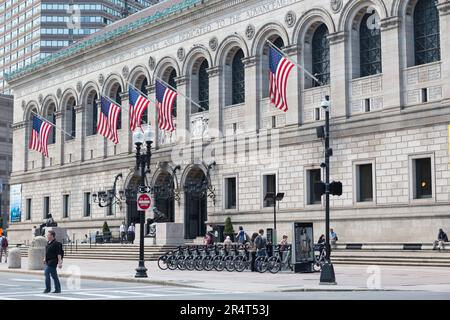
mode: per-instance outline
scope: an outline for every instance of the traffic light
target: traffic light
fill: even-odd
[[[342,183],[338,181],[339,182],[333,181],[330,185],[330,193],[333,195],[340,196],[342,195],[342,191],[343,187]]]

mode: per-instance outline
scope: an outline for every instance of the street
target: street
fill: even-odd
[[[365,291],[354,290],[324,291],[296,291],[250,292],[213,289],[155,285],[142,283],[132,283],[108,281],[80,280],[79,287],[68,278],[61,278],[62,294],[43,294],[44,282],[44,277],[36,275],[16,274],[0,272],[0,300],[133,300],[242,300],[360,300],[424,300],[450,300],[450,292],[393,290]]]

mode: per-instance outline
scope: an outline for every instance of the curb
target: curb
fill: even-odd
[[[177,283],[169,281],[147,279],[145,278],[125,278],[107,277],[87,275],[83,275],[79,278],[86,280],[109,281],[119,282],[136,283],[144,283],[156,285],[169,286],[176,287],[197,288],[202,288],[196,286],[184,284]],[[31,275],[43,275],[42,272],[37,272],[33,271],[13,269],[14,270],[0,270],[0,272],[9,273],[15,273]],[[61,278],[68,278],[72,276],[68,274],[62,273],[57,275]]]

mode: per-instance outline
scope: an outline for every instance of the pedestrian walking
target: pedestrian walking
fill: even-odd
[[[243,244],[247,242],[248,238],[248,236],[245,232],[242,226],[240,226],[239,229],[239,231],[237,235],[237,241],[239,244]]]
[[[6,237],[7,236],[2,235],[0,238],[0,264],[4,253],[5,257],[5,263],[7,263],[8,251],[8,245],[9,247],[8,241]]]
[[[265,236],[264,235],[264,230],[262,229],[259,230],[259,234],[255,239],[255,245],[257,252],[257,256],[266,256],[267,254],[267,240]]]
[[[251,261],[250,268],[252,272],[253,272],[257,271],[255,269],[256,251],[255,239],[257,238],[259,234],[255,232],[252,236],[248,245],[248,251],[251,257]]]
[[[128,240],[133,244],[134,244],[135,236],[135,228],[134,223],[131,223],[131,224],[128,229]]]
[[[61,287],[57,272],[57,268],[62,268],[64,252],[63,249],[62,244],[55,239],[56,233],[52,230],[48,232],[47,237],[48,242],[46,246],[46,253],[44,261],[46,265],[45,272],[45,287],[44,293],[49,293],[51,290],[51,281],[50,277],[54,279],[55,291],[52,293],[61,293]]]
[[[123,221],[120,227],[120,236],[121,240],[120,240],[122,244],[125,240],[126,242],[126,230],[127,230],[125,225],[125,221],[124,223]]]

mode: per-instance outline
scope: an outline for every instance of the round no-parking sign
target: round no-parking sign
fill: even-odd
[[[148,194],[144,193],[139,193],[137,197],[137,210],[140,211],[146,211],[150,208],[152,204],[152,200],[150,196]]]

